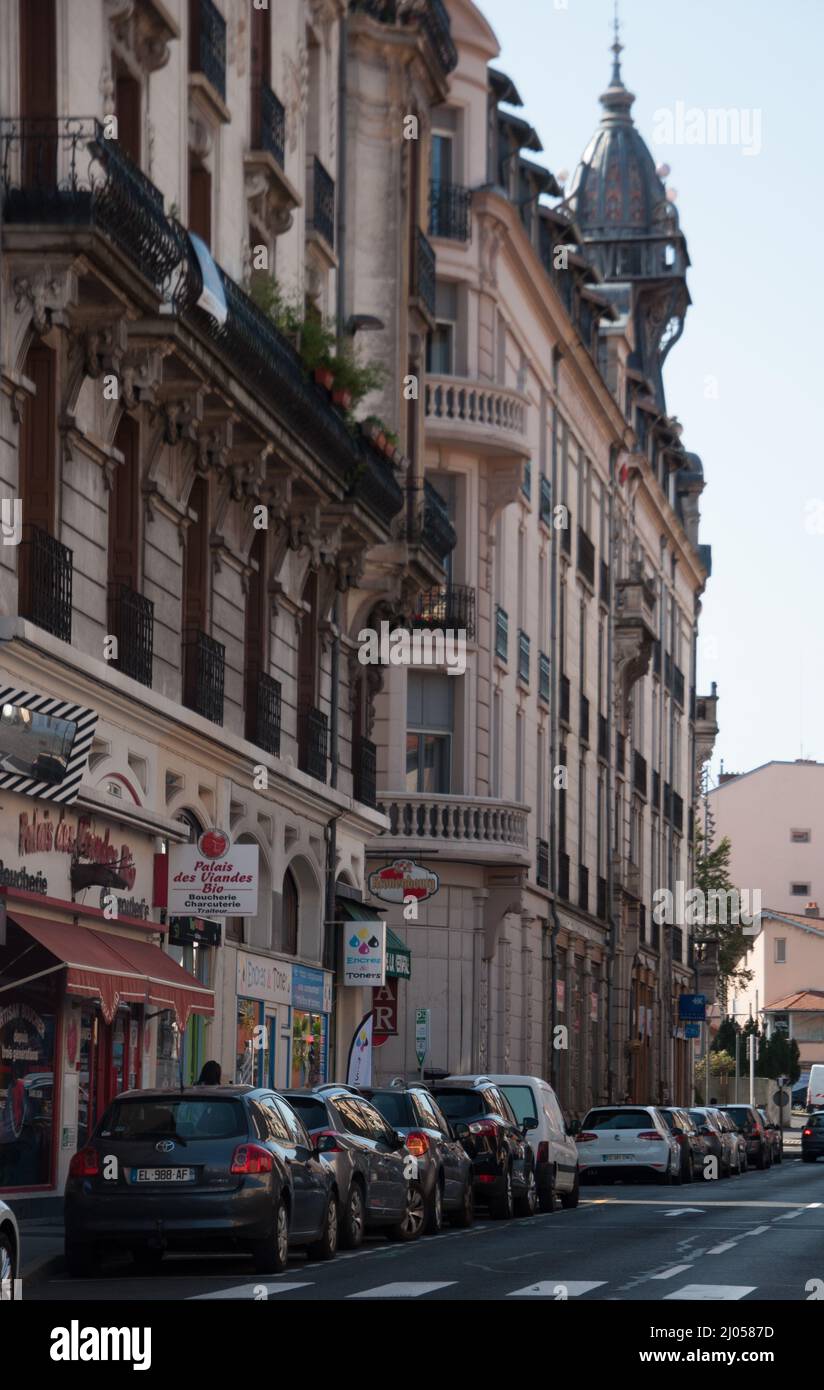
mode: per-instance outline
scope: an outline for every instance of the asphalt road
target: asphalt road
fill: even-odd
[[[801,1301],[824,1297],[824,1161],[809,1166],[786,1154],[783,1164],[767,1171],[670,1188],[633,1183],[583,1187],[579,1209],[496,1223],[481,1214],[469,1231],[450,1230],[403,1247],[378,1238],[327,1263],[311,1262],[297,1252],[281,1277],[256,1278],[247,1258],[167,1256],[157,1274],[138,1278],[128,1258],[108,1260],[98,1277],[75,1281],[60,1273],[25,1288],[28,1301],[243,1299],[314,1300],[377,1299],[494,1300],[531,1298],[624,1301]]]

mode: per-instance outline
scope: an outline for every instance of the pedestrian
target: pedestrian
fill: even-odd
[[[211,1059],[205,1063],[201,1071],[197,1084],[207,1086],[219,1086],[222,1084],[221,1079],[221,1069],[219,1063]]]
[[[716,1106],[718,1104],[717,1099],[715,1096],[711,1096],[709,1104],[712,1106]]]

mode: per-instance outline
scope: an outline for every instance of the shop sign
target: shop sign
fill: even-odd
[[[374,1024],[373,1043],[377,1046],[382,1045],[389,1036],[396,1036],[398,1032],[398,979],[389,977],[383,986],[373,989],[373,1016]]]
[[[344,928],[344,986],[380,986],[385,980],[386,936],[386,922],[371,921],[361,923],[349,921]]]
[[[254,916],[258,909],[259,849],[257,845],[231,844],[227,832],[212,828],[200,836],[197,845],[174,845],[169,853],[168,909],[170,914],[214,919],[229,916]]]
[[[183,945],[196,943],[213,946],[221,946],[221,927],[219,923],[196,917],[176,917],[170,917],[168,940],[171,945]]]
[[[95,833],[91,817],[80,817],[75,823],[62,816],[56,821],[51,821],[48,809],[40,814],[36,808],[30,818],[27,812],[20,812],[18,832],[18,852],[21,856],[25,854],[58,852],[68,854],[74,859],[115,867],[129,889],[133,888],[136,876],[136,868],[131,847],[125,842],[118,848],[110,842],[110,831],[108,826],[102,835]]]
[[[433,871],[408,859],[398,859],[370,874],[368,879],[370,892],[383,901],[403,905],[407,898],[411,897],[421,902],[434,895],[439,889],[439,876]]]
[[[292,1006],[298,1010],[317,1013],[329,1012],[324,1008],[325,1002],[324,975],[323,971],[300,965],[295,963],[292,967],[292,979],[291,1000]]]
[[[48,891],[48,881],[42,873],[30,874],[25,865],[18,869],[12,869],[5,866],[2,860],[0,860],[0,887],[15,888],[46,895]]]
[[[678,1001],[679,1005],[678,1019],[683,1021],[704,1022],[706,1014],[706,996],[702,994],[681,994]]]
[[[237,996],[288,1005],[292,1004],[292,963],[247,954],[246,952],[237,951]]]

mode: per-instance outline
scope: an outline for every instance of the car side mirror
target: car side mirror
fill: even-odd
[[[328,1134],[320,1134],[316,1139],[314,1143],[314,1153],[318,1156],[324,1153],[336,1151],[337,1147],[337,1142],[334,1135]]]
[[[462,1140],[469,1137],[469,1126],[464,1122],[459,1121],[454,1123],[453,1128],[456,1138]]]
[[[537,1129],[539,1123],[537,1117],[532,1116],[525,1119],[522,1124],[522,1131],[525,1136],[529,1131]]]
[[[396,1151],[405,1148],[406,1142],[404,1137],[394,1130],[392,1132],[392,1148]]]

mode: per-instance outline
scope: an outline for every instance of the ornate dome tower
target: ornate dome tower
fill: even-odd
[[[635,98],[623,83],[620,62],[621,46],[616,18],[613,68],[609,86],[599,99],[605,111],[572,179],[567,204],[580,230],[587,251],[607,283],[629,284],[636,331],[636,365],[649,379],[663,409],[664,398],[661,374],[666,355],[680,336],[690,299],[685,278],[690,259],[675,205],[670,199],[647,146],[630,115]]]

